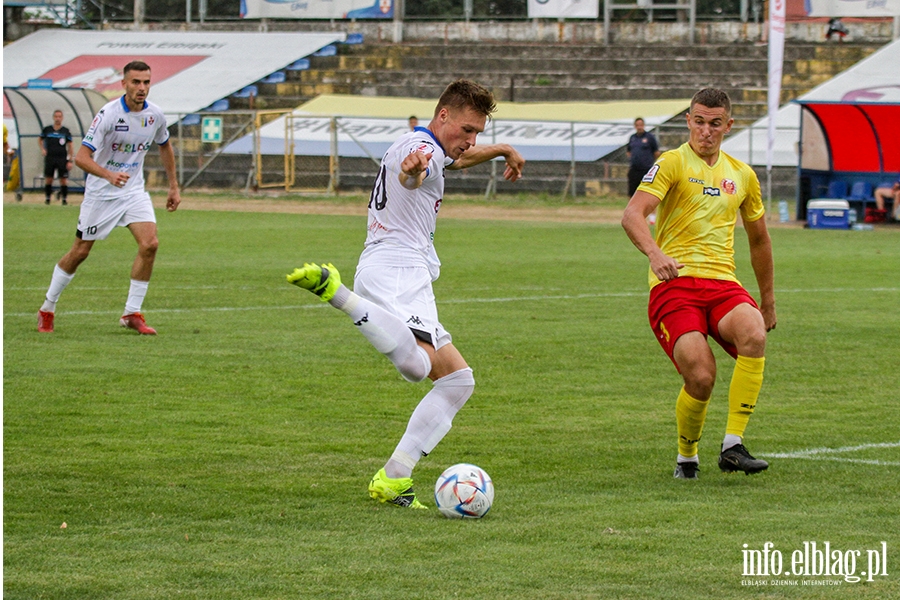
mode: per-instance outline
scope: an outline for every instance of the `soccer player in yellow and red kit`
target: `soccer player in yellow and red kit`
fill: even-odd
[[[720,150],[721,143],[733,124],[730,101],[725,91],[708,88],[695,93],[687,118],[690,142],[662,154],[643,179],[624,212],[622,224],[633,244],[649,258],[649,320],[657,339],[685,381],[675,404],[679,449],[674,477],[695,480],[699,469],[698,445],[716,377],[716,362],[706,337],[711,337],[736,360],[729,391],[729,413],[718,465],[724,471],[760,472],[768,467],[768,462],[753,458],[743,444],[743,435],[758,398],[763,379],[766,334],[776,326],[772,248],[765,221],[759,182],[752,168]],[[739,211],[749,240],[751,262],[759,289],[759,306],[735,277],[734,250],[734,231]],[[657,209],[657,227],[655,239],[645,219]]]

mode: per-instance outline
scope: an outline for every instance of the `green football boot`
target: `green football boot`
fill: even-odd
[[[337,269],[330,263],[320,266],[313,263],[305,263],[302,268],[297,268],[286,277],[288,282],[310,291],[320,297],[322,301],[327,302],[331,300],[341,285],[340,275]]]
[[[394,479],[387,477],[383,467],[373,477],[368,487],[370,497],[382,503],[390,503],[404,508],[421,509],[429,508],[418,501],[412,486],[412,478],[400,478]]]

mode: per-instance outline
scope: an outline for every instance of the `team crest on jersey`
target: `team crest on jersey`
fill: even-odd
[[[730,195],[734,195],[736,192],[736,186],[735,182],[729,179],[722,179],[721,184],[722,188],[726,194]]]
[[[141,119],[141,126],[144,127],[150,126],[154,123],[154,119],[153,116],[148,116],[150,117],[145,117]]]
[[[652,183],[654,180],[657,173],[659,169],[659,164],[654,164],[643,177],[641,181],[643,183]]]
[[[716,187],[703,187],[703,195],[715,196],[717,197],[721,195],[721,190]]]
[[[425,142],[421,142],[415,146],[410,148],[409,152],[410,154],[418,152],[425,154],[432,153],[433,155],[434,151],[433,146]]]

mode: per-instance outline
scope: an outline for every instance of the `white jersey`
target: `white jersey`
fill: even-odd
[[[414,130],[401,136],[385,153],[371,194],[368,209],[368,233],[360,264],[375,264],[387,266],[426,266],[429,270],[433,280],[438,278],[440,263],[433,245],[437,217],[442,201],[444,189],[444,168],[453,163],[429,129],[418,127]],[[417,189],[411,190],[404,187],[399,181],[400,165],[407,156],[415,152],[432,154],[424,181]]]
[[[111,171],[128,173],[129,179],[122,188],[117,188],[103,178],[90,174],[86,176],[85,197],[97,200],[107,200],[124,197],[144,192],[143,161],[153,141],[161,145],[168,142],[169,136],[164,115],[157,105],[145,101],[143,109],[138,112],[130,111],[123,97],[108,103],[98,112],[81,143],[93,151],[93,160],[102,167]]]

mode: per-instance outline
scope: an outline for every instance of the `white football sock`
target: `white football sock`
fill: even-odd
[[[149,286],[149,281],[143,281],[131,279],[129,291],[123,316],[129,314],[140,312],[145,297]]]
[[[742,437],[732,434],[726,434],[723,441],[722,447],[722,451],[726,450],[734,446],[742,443]]]
[[[407,429],[397,446],[394,453],[385,468],[389,477],[409,477],[418,460],[431,452],[451,428],[453,419],[474,391],[475,381],[471,368],[464,368],[435,381],[432,390],[422,399],[410,418]]]
[[[372,302],[361,297],[342,285],[329,303],[348,314],[364,337],[381,353],[388,357],[405,379],[412,382],[423,381],[431,371],[431,361],[426,351],[419,346],[414,335],[402,320]]]
[[[40,310],[46,312],[55,312],[56,305],[61,294],[74,277],[75,273],[70,274],[65,272],[57,265],[55,265],[50,284],[43,304]]]
[[[677,457],[677,463],[679,464],[691,462],[699,464],[699,459],[698,455],[691,457],[685,457],[679,453]]]

